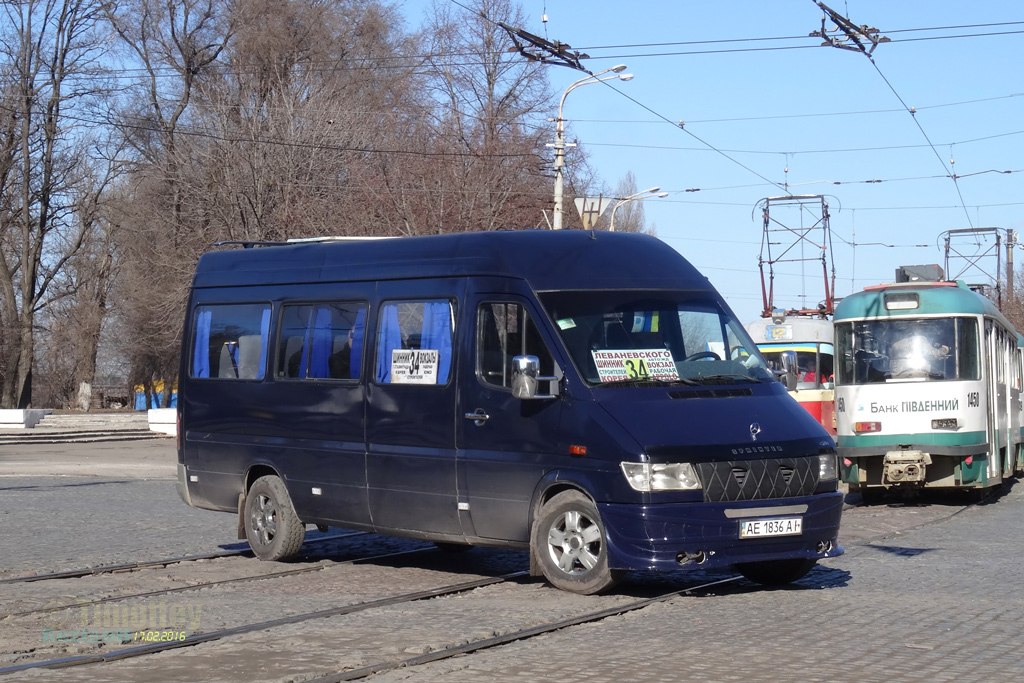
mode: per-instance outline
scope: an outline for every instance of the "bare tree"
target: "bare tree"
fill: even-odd
[[[36,1],[7,0],[1,3],[5,19],[0,30],[0,92],[8,109],[0,124],[0,235],[4,247],[0,265],[0,318],[3,322],[3,381],[0,405],[7,407],[29,407],[32,401],[31,388],[37,315],[51,302],[52,286],[91,235],[92,224],[79,221],[74,206],[77,184],[81,181],[86,158],[83,137],[74,131],[75,113],[80,117],[87,113],[87,105],[103,94],[98,63],[103,41],[99,29],[99,3],[90,0]]]
[[[1024,330],[1024,295],[1024,270],[1019,269],[1011,275],[1014,279],[1012,291],[1014,292],[1012,297],[1007,297],[1003,304],[1002,311],[1018,331]]]
[[[108,311],[109,290],[116,275],[118,254],[114,247],[107,202],[111,186],[122,171],[116,157],[111,158],[98,151],[69,193],[75,219],[89,237],[68,261],[51,286],[51,302],[40,321],[41,333],[38,340],[42,348],[37,357],[46,367],[40,368],[43,381],[47,382],[51,405],[89,410],[92,402],[102,326]]]
[[[507,52],[508,38],[496,21],[519,24],[524,20],[518,7],[508,0],[478,0],[475,12],[447,3],[435,2],[425,30],[429,59],[426,65],[431,98],[423,117],[408,121],[405,139],[410,142],[407,156],[378,159],[378,186],[384,189],[381,202],[399,217],[399,234],[424,234],[430,232],[542,227],[548,182],[543,173],[544,114],[551,108],[551,97],[543,67]],[[417,172],[403,173],[411,165]]]
[[[135,186],[121,204],[113,235],[125,257],[121,287],[133,295],[120,300],[132,309],[124,312],[122,320],[134,343],[127,351],[132,364],[131,381],[150,384],[159,379],[172,384],[177,370],[177,349],[187,288],[201,244],[206,245],[202,217],[190,213],[187,191],[191,178],[191,152],[181,128],[189,119],[189,106],[200,83],[214,77],[219,58],[233,31],[227,3],[210,0],[184,0],[176,3],[157,0],[119,0],[106,5],[106,16],[127,52],[141,68],[142,76],[124,99],[120,113],[120,129],[141,163],[134,172]],[[155,273],[162,275],[159,288],[154,281]]]
[[[369,156],[385,154],[398,117],[394,114],[415,104],[406,99],[415,91],[413,65],[402,57],[409,40],[398,30],[396,13],[377,3],[346,1],[324,3],[317,0],[243,0],[234,7],[240,29],[226,54],[224,79],[204,90],[197,111],[217,134],[203,152],[204,177],[211,178],[205,193],[197,187],[196,198],[217,212],[210,220],[232,240],[280,239],[287,236],[379,232],[378,207],[367,199],[366,174],[361,171]],[[339,215],[349,219],[340,225]]]
[[[606,230],[612,227],[612,218],[614,214],[614,231],[619,232],[636,232],[654,235],[653,229],[647,227],[642,200],[627,200],[635,195],[639,194],[635,177],[632,171],[627,171],[626,175],[620,180],[612,195],[613,199],[611,205],[601,217],[596,228]]]

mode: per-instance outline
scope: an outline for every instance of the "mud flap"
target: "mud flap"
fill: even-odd
[[[532,577],[542,577],[543,575],[539,560],[536,555],[534,537],[538,533],[537,524],[537,516],[535,515],[531,528],[529,551],[529,575]]]
[[[237,538],[243,540],[247,538],[245,530],[244,518],[244,514],[246,499],[245,493],[241,493],[238,500],[237,529]]]

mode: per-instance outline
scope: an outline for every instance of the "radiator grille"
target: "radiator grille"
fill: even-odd
[[[705,502],[730,502],[795,497],[813,494],[818,484],[819,460],[817,456],[806,457],[694,463],[702,485]]]

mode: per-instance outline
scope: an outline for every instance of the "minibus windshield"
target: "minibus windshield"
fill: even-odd
[[[594,291],[562,291],[541,293],[540,298],[554,321],[559,335],[584,380],[593,386],[684,385],[712,385],[777,381],[740,323],[707,294],[676,291],[616,291],[598,290]]]

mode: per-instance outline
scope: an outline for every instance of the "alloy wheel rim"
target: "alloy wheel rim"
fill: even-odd
[[[602,552],[602,543],[600,527],[588,515],[576,510],[569,510],[554,520],[548,532],[548,547],[550,559],[565,574],[577,576],[587,573],[597,566]]]
[[[277,512],[275,502],[271,497],[261,493],[257,498],[251,516],[252,527],[258,543],[262,545],[268,545],[272,543],[277,530]]]

